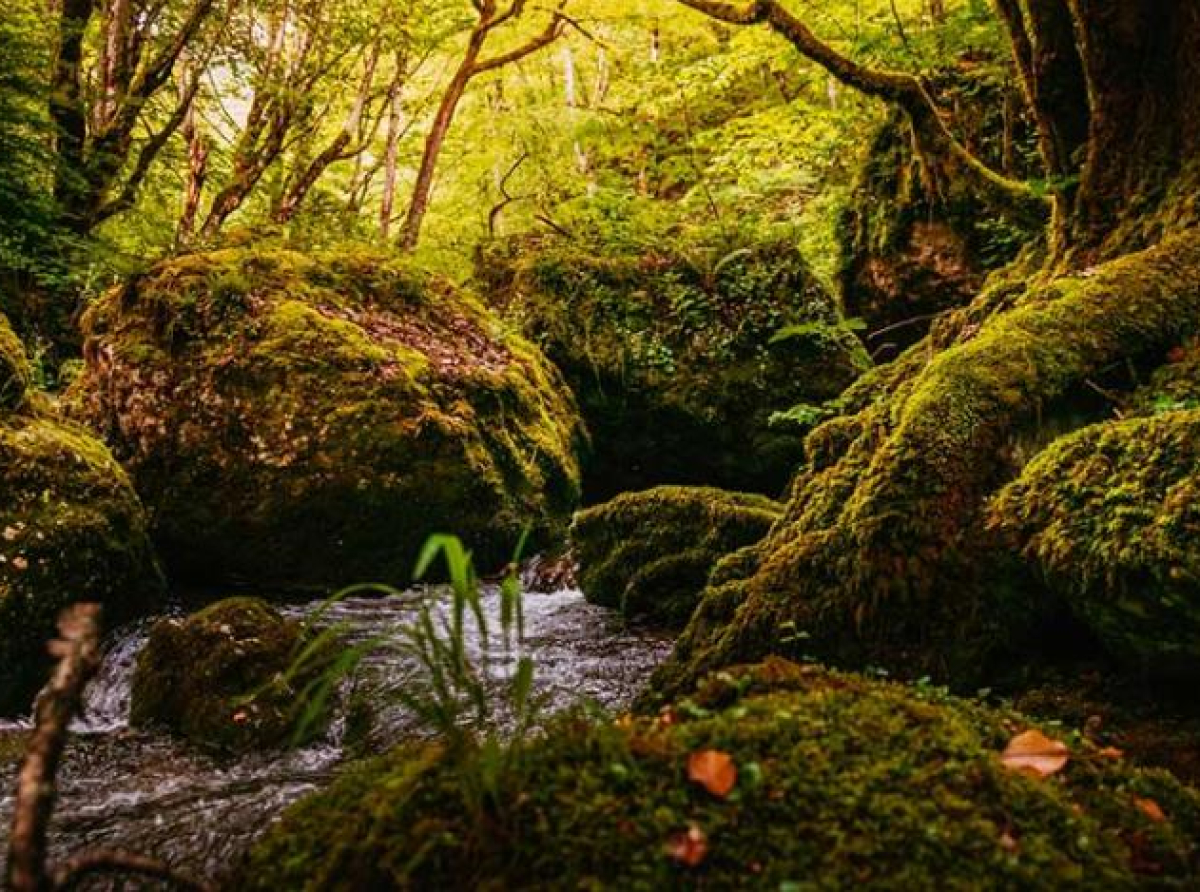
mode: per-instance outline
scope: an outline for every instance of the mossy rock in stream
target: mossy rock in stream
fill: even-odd
[[[18,341],[8,345],[7,324],[0,316],[0,373],[8,384],[0,414],[0,712],[28,710],[34,692],[46,681],[50,663],[45,644],[55,635],[56,620],[63,607],[80,600],[101,603],[108,626],[155,606],[163,593],[163,581],[148,537],[146,514],[126,475],[102,443],[80,426],[55,418],[43,403],[26,392],[31,378]]]
[[[104,296],[84,317],[86,368],[73,393],[80,414],[109,440],[152,512],[154,531],[170,568],[187,577],[290,585],[409,581],[419,546],[434,532],[455,532],[473,549],[481,570],[503,563],[528,526],[535,544],[562,535],[579,496],[578,458],[586,436],[570,393],[555,370],[530,343],[508,332],[500,320],[452,284],[382,255],[368,252],[304,255],[280,249],[229,249],[170,260]]]
[[[1033,559],[1078,615],[1114,653],[1150,674],[1185,676],[1200,680],[1200,410],[1192,409],[1090,426],[1059,440],[1035,458],[993,501],[989,521],[1012,536],[1014,545]]]
[[[804,455],[799,435],[772,424],[772,416],[802,404],[817,404],[838,394],[869,362],[853,335],[839,326],[833,298],[817,279],[793,243],[784,240],[729,252],[698,248],[693,252],[615,253],[585,246],[519,240],[493,243],[481,256],[476,270],[483,289],[563,371],[577,397],[593,439],[593,452],[585,467],[585,496],[589,504],[659,484],[698,484],[778,495]]]
[[[168,618],[156,622],[138,659],[132,682],[131,723],[136,726],[159,725],[199,746],[222,752],[239,752],[277,746],[290,740],[305,705],[299,694],[328,666],[333,652],[329,649],[306,661],[294,675],[287,674],[309,638],[300,623],[285,618],[262,599],[239,597],[222,600],[184,619]],[[324,730],[327,712],[308,725],[310,735]]]
[[[690,698],[655,718],[608,720],[569,714],[552,722],[544,735],[514,742],[506,757],[483,768],[477,752],[412,746],[349,769],[332,787],[295,805],[260,840],[238,876],[238,889],[587,888],[1037,889],[1192,888],[1200,879],[1200,796],[1164,772],[1136,770],[1072,735],[1069,761],[1059,773],[1041,778],[1005,766],[999,756],[1012,738],[1033,724],[1019,714],[986,709],[930,689],[919,690],[778,660],[710,676]],[[732,791],[723,797],[689,781],[689,758],[708,749],[729,755],[736,770]]]
[[[637,493],[628,493],[577,514],[571,529],[571,542],[579,563],[578,584],[589,601],[618,609],[627,617],[678,626],[686,623],[699,600],[713,566],[727,554],[762,539],[781,513],[783,507],[764,496],[702,487],[663,486]]]

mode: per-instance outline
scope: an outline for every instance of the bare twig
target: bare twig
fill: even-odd
[[[74,889],[87,876],[98,874],[113,874],[124,875],[133,874],[166,882],[173,887],[190,892],[211,892],[213,887],[178,873],[162,862],[155,859],[119,850],[98,849],[84,852],[67,860],[54,873],[54,889],[60,891]]]
[[[149,857],[113,850],[86,851],[64,862],[52,875],[47,868],[47,830],[57,797],[56,777],[67,739],[69,723],[80,707],[83,690],[100,666],[101,654],[99,643],[101,607],[96,604],[80,603],[63,610],[58,622],[59,638],[49,643],[49,651],[58,661],[47,684],[35,702],[35,725],[20,772],[7,861],[7,887],[14,892],[54,892],[75,887],[85,876],[98,873],[135,874],[154,878],[191,892],[207,892],[209,886],[175,872],[170,866]]]
[[[47,826],[53,810],[57,792],[55,780],[66,741],[68,724],[79,707],[84,686],[99,667],[99,604],[75,604],[63,612],[58,621],[59,638],[50,643],[49,650],[58,660],[48,684],[38,696],[35,706],[35,727],[20,771],[8,856],[7,881],[13,892],[41,892],[53,886],[45,871]]]

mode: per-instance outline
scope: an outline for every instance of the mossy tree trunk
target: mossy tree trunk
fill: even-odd
[[[1200,73],[1200,6],[1188,0],[1134,0],[1117,4],[1088,0],[995,1],[1012,39],[1015,62],[1036,122],[1052,207],[1042,258],[996,275],[970,307],[942,318],[926,341],[860,382],[842,401],[844,414],[816,430],[809,440],[810,464],[797,478],[786,516],[750,559],[715,575],[708,594],[656,688],[671,693],[708,668],[797,647],[841,662],[887,664],[909,673],[976,674],[984,667],[984,656],[1008,645],[1055,608],[985,531],[986,502],[1020,468],[1023,436],[1031,431],[1045,439],[1044,418],[1115,366],[1161,362],[1170,347],[1200,331]],[[1007,213],[1024,207],[1021,187],[985,168],[929,117],[923,84],[909,75],[866,70],[825,44],[774,0],[739,6],[705,0],[680,2],[734,24],[765,23],[848,85],[897,104],[909,115],[918,147],[951,175],[972,177],[982,200]]]

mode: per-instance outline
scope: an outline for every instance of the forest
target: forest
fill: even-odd
[[[1200,3],[1180,0],[7,0],[0,7],[0,852],[7,890],[730,889],[1200,889],[1200,194]]]

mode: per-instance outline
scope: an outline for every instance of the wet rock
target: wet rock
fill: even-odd
[[[287,620],[263,600],[240,597],[220,601],[185,619],[170,618],[157,621],[138,659],[132,683],[131,723],[136,726],[160,726],[203,748],[229,753],[276,746],[289,742],[308,703],[301,693],[328,667],[333,654],[330,647],[302,662],[298,662],[309,636],[298,622]],[[327,711],[307,728],[310,737],[324,730]]]

